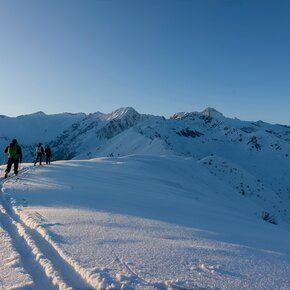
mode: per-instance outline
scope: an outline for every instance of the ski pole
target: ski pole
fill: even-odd
[[[4,152],[3,164],[2,165],[6,164],[5,163],[5,154]],[[2,166],[1,168],[1,176],[2,174]]]
[[[1,165],[5,165],[6,161],[5,163],[6,158],[6,154],[4,152],[3,164]]]

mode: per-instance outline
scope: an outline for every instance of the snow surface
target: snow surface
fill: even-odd
[[[12,176],[1,182],[0,227],[1,242],[0,289],[85,289],[290,289],[290,233],[287,218],[281,218],[277,226],[261,219],[261,213],[266,210],[277,197],[269,187],[264,191],[257,179],[242,167],[220,157],[210,156],[198,161],[192,158],[172,156],[131,155],[119,157],[107,157],[84,160],[58,161],[48,166],[22,165],[19,180]],[[264,203],[257,199],[258,189],[265,193],[267,198]],[[242,177],[244,187],[237,188]],[[243,188],[246,194],[238,193]]]

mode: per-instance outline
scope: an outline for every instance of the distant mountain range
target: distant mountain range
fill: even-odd
[[[16,138],[21,145],[24,153],[24,161],[29,162],[33,161],[34,149],[37,143],[49,144],[53,150],[53,159],[88,159],[96,157],[109,156],[116,157],[134,154],[175,155],[185,158],[191,158],[207,167],[211,173],[221,180],[235,188],[237,193],[249,198],[256,202],[263,203],[265,208],[265,219],[280,219],[290,222],[290,127],[285,125],[275,125],[266,123],[262,121],[252,122],[229,118],[212,108],[207,108],[201,112],[177,113],[168,119],[158,116],[140,114],[132,108],[128,107],[119,109],[109,114],[97,113],[87,115],[82,113],[76,114],[67,113],[52,115],[47,115],[42,112],[12,118],[0,115],[0,145],[3,150],[12,139]]]

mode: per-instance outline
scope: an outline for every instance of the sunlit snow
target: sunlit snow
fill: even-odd
[[[285,223],[278,226],[265,222],[260,218],[261,206],[240,194],[209,172],[204,161],[198,162],[192,158],[135,155],[125,157],[55,162],[49,166],[38,166],[24,165],[18,180],[12,177],[2,183],[2,202],[0,218],[1,226],[1,264],[0,277],[3,289],[33,289],[33,285],[38,285],[39,289],[225,289],[289,289],[290,265],[289,247],[290,233]]]

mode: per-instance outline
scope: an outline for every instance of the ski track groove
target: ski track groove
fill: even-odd
[[[165,290],[169,288],[163,283],[161,282],[153,283],[155,282],[149,282],[147,281],[139,275],[122,259],[115,254],[115,260],[119,262],[122,266],[126,268],[128,272],[132,275],[131,281],[135,281],[138,285],[148,286],[153,288],[151,289],[161,290]]]
[[[59,256],[58,259],[61,258],[65,261],[67,266],[71,267],[75,273],[76,273],[85,281],[91,285],[88,289],[116,289],[116,287],[110,288],[110,284],[114,283],[118,283],[107,274],[101,271],[93,272],[81,266],[75,261],[71,257],[67,256],[51,238],[44,228],[39,225],[33,218],[29,216],[24,214],[22,217],[23,221],[26,225],[27,228],[37,234],[41,241],[45,240],[48,246],[54,250],[52,251]],[[14,214],[19,215],[16,208],[13,209],[17,212]]]
[[[85,282],[70,264],[62,258],[52,245],[44,238],[40,235],[38,231],[32,228],[27,227],[14,212],[13,214],[14,218],[24,226],[26,231],[31,237],[41,252],[45,254],[46,258],[51,262],[54,270],[58,273],[65,284],[72,286],[72,289],[84,290],[93,289],[90,285]]]
[[[33,281],[35,289],[48,290],[63,289],[70,290],[88,290],[94,289],[78,272],[74,267],[61,256],[52,244],[35,229],[28,226],[21,218],[11,203],[11,198],[9,194],[5,194],[3,188],[4,182],[11,181],[12,177],[8,177],[5,181],[1,180],[0,182],[1,192],[1,204],[3,208],[2,212],[0,212],[0,218],[5,229],[11,238],[13,246],[20,255],[23,267],[30,276]],[[29,168],[25,170],[22,170],[22,174],[28,172]],[[18,179],[15,180],[17,183]]]
[[[64,281],[68,281],[66,282],[74,286],[73,288],[80,289],[94,289],[88,283],[81,278],[81,277],[69,263],[63,259],[49,242],[44,239],[43,238],[36,230],[32,229],[28,230],[32,236],[41,249],[44,253],[47,253],[47,257],[53,262],[55,268],[61,275]]]
[[[131,275],[133,275],[134,279],[137,281],[139,280],[141,283],[147,285],[151,283],[149,283],[141,277],[134,271],[133,271],[129,265],[120,258],[117,256],[116,255],[117,261],[118,261],[128,270]]]
[[[26,242],[24,238],[18,232],[17,225],[9,215],[4,207],[0,214],[1,223],[6,231],[9,235],[12,241],[12,245],[19,254],[24,269],[30,276],[34,284],[35,289],[53,290],[58,288],[53,287],[51,283],[45,273],[44,269],[40,266],[36,260],[32,250]],[[48,286],[51,285],[51,287]]]

